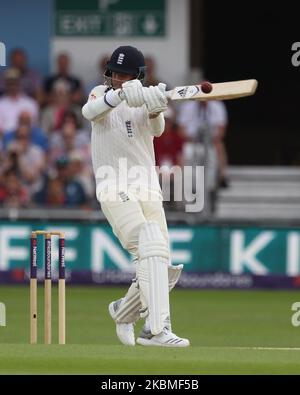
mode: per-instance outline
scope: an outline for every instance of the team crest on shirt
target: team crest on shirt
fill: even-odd
[[[93,100],[97,98],[95,94],[91,93],[90,95],[90,99]]]
[[[126,121],[125,123],[127,131],[127,135],[130,139],[131,138],[133,137],[133,133],[131,121]]]
[[[128,196],[125,192],[122,191],[118,193],[123,203],[124,202],[128,201],[130,200]]]

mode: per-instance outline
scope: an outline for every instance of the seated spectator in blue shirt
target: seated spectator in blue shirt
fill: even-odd
[[[39,192],[35,194],[34,199],[35,203],[53,205],[57,206],[60,204],[65,207],[74,208],[74,207],[81,208],[88,208],[88,200],[84,188],[78,179],[76,179],[71,168],[69,159],[67,157],[63,156],[56,161],[55,173],[51,175],[47,175],[44,180],[43,187]],[[53,198],[50,198],[49,191],[52,191],[55,190],[57,195],[59,195],[59,199],[55,200],[55,204],[53,204]]]
[[[31,113],[23,111],[25,112],[21,112],[18,121],[18,128],[23,126],[30,127],[30,142],[41,147],[46,154],[48,150],[48,139],[46,135],[42,129],[38,127],[32,125]],[[17,128],[16,130],[8,131],[3,134],[3,147],[5,151],[12,141],[16,139],[17,133]]]

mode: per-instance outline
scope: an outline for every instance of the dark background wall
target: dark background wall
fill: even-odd
[[[226,102],[229,115],[229,126],[226,142],[231,164],[292,165],[300,165],[300,67],[294,67],[291,62],[292,52],[291,48],[293,43],[300,40],[300,29],[295,2],[290,1],[278,3],[251,1],[246,2],[206,0],[200,1],[191,1],[192,36],[199,35],[196,39],[192,37],[191,58],[192,65],[201,65],[208,80],[215,82],[252,78],[258,79],[259,87],[255,96]]]

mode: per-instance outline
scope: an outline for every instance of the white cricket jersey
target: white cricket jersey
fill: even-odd
[[[125,100],[119,105],[108,112],[100,120],[92,121],[91,147],[93,168],[96,180],[97,188],[97,194],[107,186],[122,182],[127,185],[143,185],[149,189],[161,191],[155,167],[155,159],[153,143],[153,137],[149,123],[149,117],[145,105],[138,108],[129,108]],[[104,96],[107,86],[101,85],[94,88],[91,93],[90,98],[98,98]],[[108,165],[113,171],[113,175],[110,170],[106,171]]]

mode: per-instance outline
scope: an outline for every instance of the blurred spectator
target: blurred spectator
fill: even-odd
[[[46,131],[46,133],[61,129],[63,123],[64,117],[67,112],[71,111],[75,113],[77,118],[77,122],[80,122],[82,119],[81,111],[81,107],[71,102],[70,88],[69,84],[62,80],[58,80],[53,84],[53,89],[50,96],[50,103],[42,110],[41,117],[41,123],[42,129]]]
[[[92,170],[91,164],[89,164],[84,156],[84,153],[80,150],[73,150],[69,155],[69,166],[70,176],[81,184],[87,197],[90,200],[94,199],[95,195],[95,182]]]
[[[154,58],[151,56],[147,56],[145,57],[146,71],[146,77],[144,83],[145,87],[146,86],[154,85],[152,86],[158,85],[159,82],[166,82],[159,79],[156,74],[156,66]]]
[[[61,128],[62,129],[55,130],[50,137],[49,161],[50,165],[54,165],[58,158],[64,156],[68,157],[70,153],[74,150],[80,151],[81,155],[84,160],[86,166],[91,167],[90,140],[88,132],[80,128],[75,113],[69,111],[64,114],[63,122]]]
[[[54,174],[45,176],[43,187],[35,194],[34,198],[37,203],[44,204],[48,204],[54,206],[62,205],[66,207],[88,208],[88,201],[83,187],[74,175],[74,172],[67,157],[62,157],[56,160]]]
[[[64,186],[63,182],[59,179],[57,178],[53,178],[55,179],[49,179],[47,185],[47,189],[46,187],[45,194],[46,194],[44,203],[48,206],[52,207],[56,207],[63,206],[65,203],[65,199]]]
[[[21,112],[26,111],[31,115],[32,123],[35,125],[38,119],[39,108],[37,102],[33,99],[26,95],[24,93],[21,89],[20,80],[20,71],[14,68],[6,69],[4,76],[5,82],[5,93],[0,99],[0,135],[6,131],[10,131],[16,129],[18,124],[18,120]]]
[[[53,91],[57,82],[60,81],[64,82],[68,88],[68,90],[70,93],[70,98],[71,102],[77,104],[81,106],[84,103],[85,97],[83,90],[83,84],[79,78],[71,74],[70,60],[69,55],[65,53],[60,53],[57,57],[56,73],[52,75],[45,79],[44,86],[45,93],[49,96]]]
[[[188,141],[185,145],[184,150],[184,158],[185,164],[194,165],[204,165],[206,177],[205,184],[211,199],[211,210],[214,210],[217,188],[219,187],[220,181],[225,179],[227,161],[224,160],[223,154],[225,151],[223,139],[225,135],[227,124],[227,111],[223,102],[219,101],[208,101],[206,102],[188,101],[178,106],[178,122],[186,128]],[[223,146],[223,151],[219,148]]]
[[[37,191],[40,186],[42,174],[46,166],[46,157],[44,151],[37,145],[31,143],[30,128],[27,124],[22,124],[17,129],[15,138],[8,147],[6,155],[6,159],[3,164],[3,168],[12,169],[27,188],[30,194],[32,194]]]
[[[182,186],[174,180],[174,170],[173,166],[183,167],[183,148],[185,140],[185,131],[182,126],[179,126],[176,122],[175,117],[176,117],[174,109],[170,105],[164,114],[165,118],[165,129],[163,134],[158,138],[154,138],[154,147],[155,151],[156,165],[160,167],[160,181],[163,188],[162,179],[165,176],[170,177],[170,196],[164,196],[165,202],[165,207],[169,209],[182,209],[182,201],[175,201],[176,191],[181,197],[183,192],[176,189]]]
[[[18,123],[18,128],[24,125],[30,128],[30,142],[36,145],[41,147],[45,153],[48,151],[48,141],[47,137],[41,128],[32,126],[32,121],[30,113],[25,111],[20,113]],[[3,148],[6,149],[11,142],[16,139],[17,129],[12,131],[4,132],[3,139]]]
[[[72,207],[85,207],[87,204],[87,199],[83,187],[79,181],[75,179],[74,175],[71,171],[71,168],[69,160],[63,158],[58,160],[56,164],[57,174],[57,178],[62,182],[64,186],[65,200],[65,205]]]
[[[158,138],[154,138],[154,143],[156,162],[157,166],[166,166],[171,167],[175,165],[179,166],[183,166],[183,160],[182,155],[183,151],[183,147],[185,140],[185,131],[182,126],[177,124],[175,118],[175,112],[170,106],[164,114],[165,120],[165,129],[163,134]]]
[[[42,97],[42,79],[40,73],[30,68],[29,69],[27,55],[24,49],[20,48],[15,48],[10,54],[10,67],[14,68],[18,70],[20,74],[20,81],[21,89],[24,93],[40,102]],[[4,91],[4,73],[1,73],[0,78],[0,92],[3,93]]]
[[[19,208],[28,206],[29,202],[29,195],[25,187],[21,183],[17,175],[13,169],[7,169],[0,177],[0,204],[4,207],[8,207]]]
[[[104,55],[99,59],[97,66],[97,72],[98,76],[96,80],[89,82],[86,86],[86,96],[88,96],[91,91],[94,87],[99,85],[103,85],[104,81],[104,74],[108,60],[110,59],[110,55],[108,54]]]

